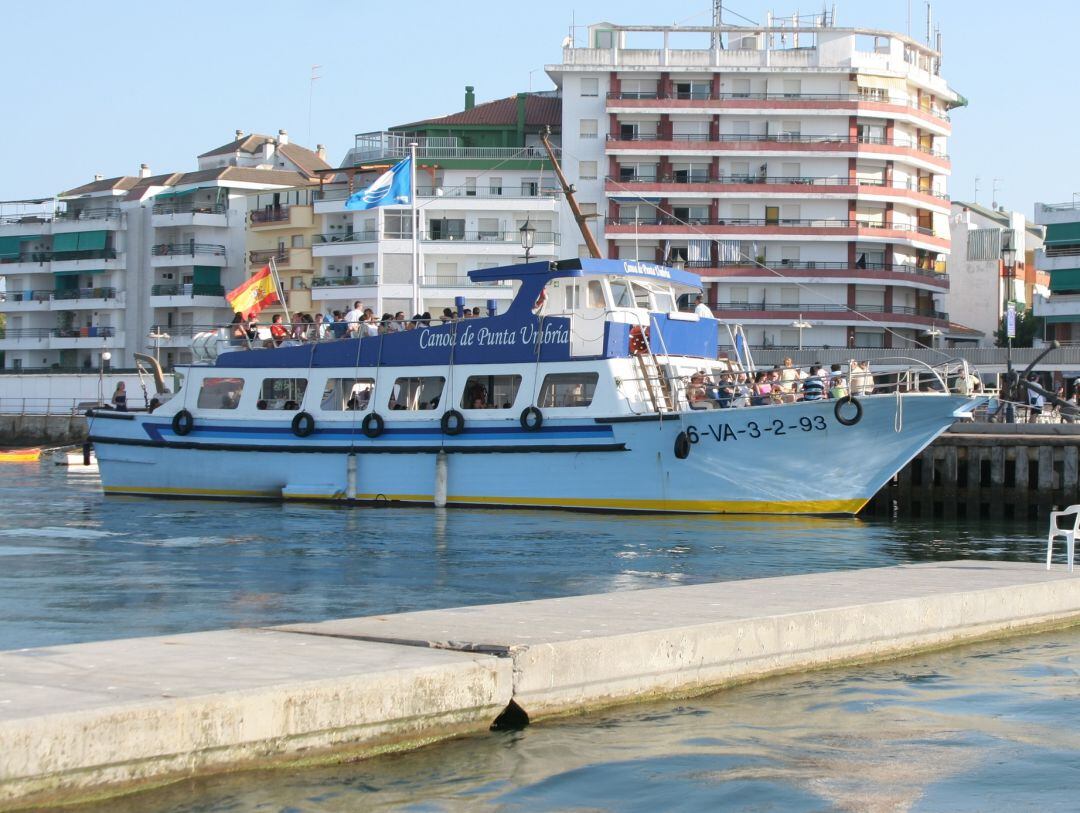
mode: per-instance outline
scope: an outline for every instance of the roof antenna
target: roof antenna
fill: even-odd
[[[309,87],[309,100],[308,123],[307,143],[312,144],[312,110],[314,83],[322,77],[316,74],[318,70],[323,66],[314,64],[311,68],[311,73]]]
[[[722,0],[713,0],[712,21],[713,28],[711,45],[712,49],[717,50],[722,49],[723,45],[720,30],[719,30],[722,25],[722,13],[723,11]]]
[[[978,200],[979,186],[980,176],[976,175],[974,181],[974,198],[973,202],[977,204]]]

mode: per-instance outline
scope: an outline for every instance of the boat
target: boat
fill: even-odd
[[[41,449],[37,448],[26,448],[28,449],[0,450],[0,463],[14,463],[35,462],[39,461],[41,454]]]
[[[517,284],[517,294],[505,312],[366,337],[313,341],[266,349],[230,349],[224,328],[213,353],[183,370],[183,386],[151,413],[92,410],[88,422],[106,494],[159,496],[555,508],[624,511],[773,514],[855,514],[892,476],[979,400],[949,392],[950,370],[926,366],[882,380],[874,394],[725,408],[719,399],[691,401],[688,387],[702,371],[712,383],[747,370],[744,357],[718,358],[718,320],[678,310],[678,297],[701,290],[700,278],[687,270],[642,262],[586,258],[518,264],[469,272],[473,283]]]

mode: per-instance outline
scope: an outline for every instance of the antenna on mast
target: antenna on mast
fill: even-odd
[[[992,178],[992,201],[991,208],[997,211],[998,205],[997,198],[1001,179],[999,178]]]
[[[926,5],[926,34],[925,39],[928,46],[931,44],[932,22],[932,9],[930,0],[927,0]]]
[[[980,176],[976,175],[974,179],[974,202],[978,204],[978,200],[979,186]]]
[[[723,11],[722,0],[713,0],[712,23],[713,27],[712,40],[711,45],[714,50],[723,48],[721,34],[719,29],[722,25],[722,13]]]
[[[314,64],[311,68],[311,73],[309,85],[309,100],[308,123],[307,143],[312,144],[312,120],[313,98],[314,83],[322,77],[316,74],[318,70],[323,66]]]

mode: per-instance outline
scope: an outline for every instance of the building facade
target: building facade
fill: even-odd
[[[84,369],[102,366],[132,367],[135,352],[154,353],[166,364],[188,362],[193,334],[228,322],[232,315],[223,294],[248,276],[247,231],[249,194],[262,190],[285,190],[311,183],[328,164],[313,151],[289,143],[284,131],[274,138],[237,132],[233,141],[199,156],[197,171],[153,176],[145,164],[138,175],[100,179],[42,200],[36,212],[27,215],[23,206],[9,206],[0,215],[0,274],[7,290],[0,308],[8,320],[0,345],[7,369]]]
[[[473,283],[467,277],[468,270],[512,264],[524,260],[520,230],[527,225],[534,231],[530,259],[556,259],[564,253],[558,226],[561,201],[553,171],[540,142],[540,131],[549,126],[557,143],[560,118],[560,100],[552,95],[522,94],[476,106],[472,87],[466,88],[465,109],[459,113],[356,136],[355,146],[339,169],[327,172],[315,198],[315,213],[320,225],[312,247],[316,271],[311,290],[313,306],[327,311],[345,308],[359,299],[378,313],[439,313],[462,297],[467,307],[502,307],[513,297],[513,288],[505,284]],[[410,144],[417,144],[416,189],[418,254],[414,273],[412,207],[390,206],[364,211],[347,210],[344,203],[351,193],[370,184],[381,173],[410,154]]]
[[[1035,222],[1046,226],[1045,248],[1037,253],[1036,263],[1039,270],[1048,274],[1049,296],[1036,296],[1034,303],[1034,314],[1043,318],[1045,326],[1045,338],[1072,345],[1080,343],[1080,207],[1075,198],[1070,203],[1054,204],[1035,203]]]
[[[802,335],[807,346],[898,346],[927,343],[928,333],[948,319],[939,302],[948,289],[949,207],[947,196],[949,109],[962,101],[939,74],[940,53],[903,35],[833,27],[827,14],[811,21],[751,28],[590,25],[586,47],[567,42],[561,63],[546,68],[563,95],[563,163],[582,200],[596,205],[605,219],[596,226],[609,257],[683,264],[703,275],[707,301],[719,317],[744,324],[752,344],[795,347]]]

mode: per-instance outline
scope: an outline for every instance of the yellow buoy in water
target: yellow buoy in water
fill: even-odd
[[[39,460],[41,455],[41,450],[38,448],[30,449],[6,450],[0,450],[0,463],[8,463],[35,462]]]

